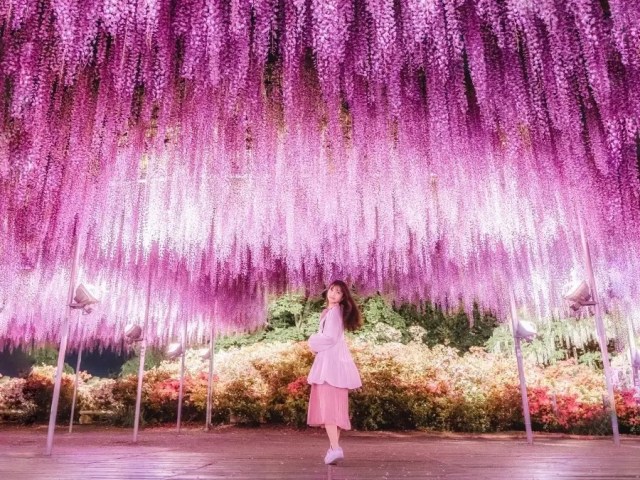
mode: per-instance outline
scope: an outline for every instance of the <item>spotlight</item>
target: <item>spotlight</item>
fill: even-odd
[[[72,309],[82,309],[84,314],[88,314],[92,312],[93,309],[90,306],[100,302],[98,297],[97,288],[91,285],[80,284],[76,289],[74,298],[74,302],[69,305]]]
[[[183,352],[183,348],[181,343],[175,342],[176,343],[172,343],[167,347],[166,352],[167,357],[172,360],[179,357]]]
[[[591,301],[591,292],[589,286],[586,281],[583,280],[572,283],[563,297],[570,302],[570,308],[575,311],[577,311],[582,307],[595,305],[595,302]]]
[[[517,339],[532,340],[536,336],[537,332],[535,325],[530,322],[526,321],[522,321],[518,320],[514,335]]]
[[[211,356],[211,349],[209,348],[203,348],[198,351],[198,356],[199,356],[201,360],[208,360]]]
[[[124,331],[127,341],[132,343],[137,342],[142,340],[142,329],[139,325],[135,324],[127,324]]]

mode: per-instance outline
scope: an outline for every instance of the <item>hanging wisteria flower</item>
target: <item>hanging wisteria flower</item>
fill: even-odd
[[[206,336],[213,315],[229,330],[260,325],[265,295],[286,288],[319,289],[332,278],[346,275],[362,292],[382,290],[399,297],[458,301],[469,310],[474,297],[501,313],[504,307],[504,285],[513,285],[520,299],[548,316],[561,304],[560,292],[568,277],[582,271],[575,215],[585,216],[599,280],[627,278],[613,283],[633,302],[639,300],[640,182],[637,159],[640,112],[640,3],[632,0],[449,0],[179,0],[8,0],[0,3],[0,108],[0,271],[10,273],[9,297],[35,299],[29,302],[12,302],[0,314],[0,334],[10,339],[28,338],[40,342],[57,334],[76,231],[83,276],[97,278],[110,293],[94,323],[85,327],[94,337],[117,338],[129,318],[139,319],[145,309],[147,280],[153,278],[151,338],[167,338],[185,321],[193,338]]]

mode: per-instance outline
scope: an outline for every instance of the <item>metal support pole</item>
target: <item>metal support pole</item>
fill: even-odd
[[[71,410],[69,428],[69,433],[72,433],[76,402],[79,382],[79,376],[83,346],[84,339],[82,337],[79,348],[77,361],[75,373],[75,379],[73,395]]]
[[[638,370],[636,367],[634,362],[637,349],[635,341],[635,334],[633,326],[632,321],[629,315],[626,315],[626,319],[628,331],[629,343],[629,348],[630,362],[632,374],[632,380],[634,388],[639,388],[640,386],[638,382]]]
[[[177,425],[176,429],[177,433],[180,433],[181,426],[182,406],[183,402],[184,380],[186,350],[187,324],[185,321],[182,342],[182,348],[181,361],[180,374],[179,391],[178,402],[177,421]]]
[[[58,354],[57,366],[51,407],[47,438],[46,451],[47,456],[51,455],[59,401],[64,362],[69,335],[71,310],[69,306],[73,303],[79,259],[79,253],[77,224],[74,232],[72,260],[72,265],[70,273],[69,287],[67,301],[66,310],[61,330],[62,336]]]
[[[148,283],[143,330],[142,333],[143,337],[141,341],[139,359],[138,383],[137,388],[136,403],[134,421],[133,443],[137,443],[140,417],[141,403],[142,388],[147,341],[148,331],[148,326],[150,306],[150,302],[152,277],[151,263],[149,266]]]
[[[216,343],[215,336],[215,319],[216,318],[212,319],[210,335],[210,345],[209,368],[208,378],[207,395],[206,420],[205,423],[205,431],[207,431],[211,428],[212,406],[213,380],[214,365],[215,343]]]
[[[525,426],[527,441],[528,444],[533,444],[533,435],[527,391],[520,340],[517,335],[518,319],[515,298],[513,291],[511,289],[510,294],[512,325],[515,351],[518,369],[523,411]]]
[[[585,264],[587,269],[588,279],[592,300],[595,304],[595,315],[596,329],[604,368],[605,378],[609,404],[614,444],[619,447],[620,443],[618,424],[613,386],[612,381],[612,376],[607,347],[607,340],[606,333],[602,316],[602,311],[597,292],[589,245],[584,230],[582,219],[580,216],[579,223],[580,233],[583,250]]]

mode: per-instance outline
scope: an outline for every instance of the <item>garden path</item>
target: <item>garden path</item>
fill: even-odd
[[[254,429],[221,426],[207,433],[192,426],[179,433],[167,428],[150,428],[140,431],[138,444],[132,444],[132,430],[79,425],[72,435],[61,429],[56,433],[52,457],[43,456],[46,440],[46,427],[6,427],[0,428],[0,480],[81,479],[103,480],[136,479],[300,479],[453,479],[457,480],[476,479],[640,479],[640,438],[623,436],[621,447],[615,447],[610,438],[576,437],[536,434],[533,446],[527,445],[522,434],[483,435],[371,432],[348,432],[341,441],[347,458],[341,466],[327,467],[321,462],[328,442],[319,429],[302,431],[265,427]]]

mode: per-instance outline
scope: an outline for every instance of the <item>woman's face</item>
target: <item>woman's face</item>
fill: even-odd
[[[337,285],[332,285],[329,289],[327,293],[327,297],[329,305],[333,305],[337,304],[341,302],[343,298],[343,293],[341,288]]]

